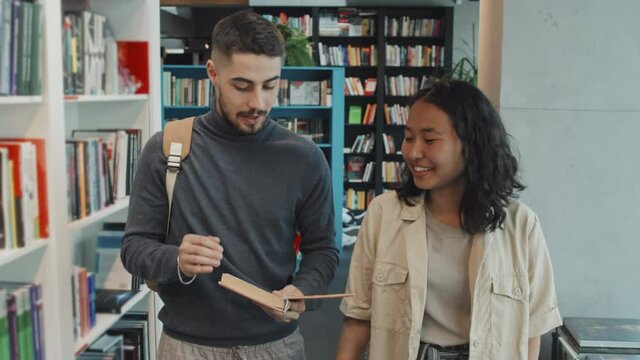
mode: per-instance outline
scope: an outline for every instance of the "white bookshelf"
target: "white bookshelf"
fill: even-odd
[[[32,244],[19,249],[11,250],[0,250],[0,267],[4,267],[12,262],[29,256],[40,251],[43,251],[48,244],[47,239],[42,239],[36,241]]]
[[[66,103],[80,103],[103,102],[116,102],[139,101],[145,101],[149,99],[149,95],[143,94],[134,94],[130,95],[66,95],[64,99]]]
[[[98,323],[87,336],[74,342],[73,334],[71,279],[73,266],[83,264],[74,254],[83,254],[75,249],[83,244],[73,241],[74,237],[93,231],[105,220],[125,215],[130,201],[126,198],[84,219],[71,222],[67,213],[67,181],[65,141],[73,129],[104,128],[141,128],[143,145],[149,136],[159,130],[161,125],[160,64],[160,47],[159,0],[89,0],[89,10],[106,16],[118,40],[148,41],[149,61],[149,95],[81,96],[70,98],[63,94],[62,13],[68,2],[78,4],[78,0],[38,0],[42,6],[43,17],[42,82],[42,96],[0,96],[0,137],[27,137],[44,138],[46,142],[47,179],[50,232],[49,238],[21,249],[0,252],[0,280],[27,281],[42,284],[44,323],[45,357],[49,359],[73,359],[80,347],[90,344],[112,325],[121,315],[98,314]],[[155,306],[146,288],[127,303],[124,313],[133,307],[150,310],[150,345],[151,355],[155,354],[156,339]]]
[[[117,201],[113,204],[95,212],[95,213],[88,216],[88,217],[69,222],[68,225],[68,231],[71,232],[82,230],[83,228],[102,221],[106,218],[125,209],[127,209],[129,205],[129,197],[125,198]]]
[[[7,105],[20,105],[37,104],[42,102],[42,96],[0,96],[0,106]]]

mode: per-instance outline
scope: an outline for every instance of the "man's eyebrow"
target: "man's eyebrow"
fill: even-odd
[[[249,84],[253,84],[255,83],[251,80],[241,77],[235,77],[230,80],[235,81],[246,83]],[[264,81],[264,83],[271,82],[280,78],[280,77],[281,76],[277,75]]]

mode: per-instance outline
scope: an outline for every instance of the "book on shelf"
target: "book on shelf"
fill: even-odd
[[[376,94],[375,93],[377,85],[377,79],[375,78],[368,78],[365,80],[364,91],[364,95],[368,96],[372,96]]]
[[[108,289],[96,289],[95,298],[95,307],[97,313],[109,313],[118,314],[122,312],[122,307],[137,294],[140,290],[130,290]]]
[[[144,41],[118,41],[110,30],[111,26],[105,16],[84,9],[79,11],[66,11],[63,16],[62,23],[63,47],[63,76],[64,94],[69,95],[102,95],[125,94],[149,94],[149,84],[148,43]]]
[[[2,189],[3,205],[0,209],[7,220],[4,225],[4,249],[13,249],[31,245],[36,240],[42,238],[41,234],[48,233],[48,217],[45,217],[47,223],[42,233],[40,227],[44,225],[39,213],[46,207],[46,200],[41,204],[40,190],[46,196],[46,171],[44,167],[43,144],[40,144],[40,152],[36,144],[36,139],[29,141],[22,139],[0,139],[0,149],[2,149],[2,173],[5,174]],[[11,241],[7,241],[7,237],[11,237]],[[42,160],[38,160],[39,153]]]
[[[133,311],[126,314],[107,331],[107,334],[115,336],[120,335],[123,337],[123,347],[125,359],[130,359],[149,360],[149,346],[148,342],[149,334],[149,329],[148,312],[143,312]]]
[[[102,230],[98,232],[96,248],[96,287],[100,289],[125,290],[133,290],[138,289],[132,281],[132,277],[129,272],[125,269],[120,257],[120,251],[123,235],[124,237],[124,223],[105,223]]]
[[[124,339],[122,335],[116,335],[104,334],[98,338],[98,339],[88,346],[86,350],[76,356],[76,360],[95,360],[100,359],[121,360],[125,360],[124,351]],[[135,356],[129,359],[136,359]]]
[[[36,188],[37,192],[38,224],[37,223],[39,239],[49,238],[49,217],[48,200],[47,177],[47,167],[45,150],[45,140],[41,138],[0,138],[0,142],[6,141],[9,142],[22,142],[32,144],[35,151],[36,173]],[[3,198],[1,194],[0,192],[0,198]]]
[[[42,5],[40,1],[9,0],[0,0],[0,95],[39,95],[41,87],[42,64],[43,28],[43,18]]]
[[[349,182],[362,182],[363,175],[365,166],[365,156],[349,156],[346,166],[346,180]]]
[[[0,282],[0,354],[2,359],[39,359],[44,358],[44,335],[41,286],[36,284],[11,282]]]
[[[350,188],[348,188],[345,193],[344,198],[344,206],[349,209],[354,210],[366,210],[368,206],[371,201],[375,196],[375,192],[373,189],[365,190],[357,190]]]
[[[362,122],[362,106],[352,105],[350,107],[349,105],[348,118],[348,124],[355,125],[361,124]]]
[[[289,105],[320,105],[320,82],[316,81],[289,81]]]

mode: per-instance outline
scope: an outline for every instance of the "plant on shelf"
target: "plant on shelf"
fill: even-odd
[[[311,55],[311,42],[301,31],[292,28],[287,25],[280,24],[276,24],[276,26],[284,38],[285,44],[285,66],[316,66]]]
[[[450,71],[443,70],[434,74],[434,80],[437,81],[448,80],[453,79],[467,81],[477,86],[478,72],[476,57],[475,38],[475,22],[472,25],[472,44],[469,44],[465,39],[461,39],[465,46],[463,52],[464,56],[459,59],[452,67]],[[468,53],[470,49],[471,54]]]

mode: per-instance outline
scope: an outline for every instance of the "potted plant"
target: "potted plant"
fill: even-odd
[[[285,66],[315,66],[315,63],[311,55],[311,42],[302,32],[296,29],[293,29],[287,25],[280,24],[276,24],[276,26],[284,38],[285,44]]]

